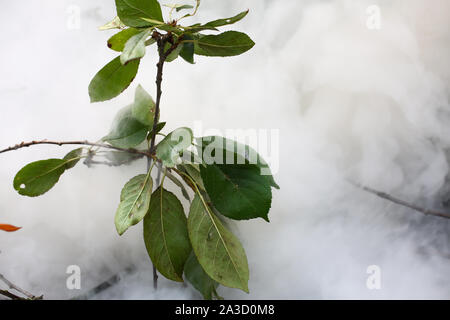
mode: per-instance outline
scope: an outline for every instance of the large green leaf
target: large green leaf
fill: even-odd
[[[209,35],[201,37],[195,42],[195,53],[199,55],[210,56],[218,56],[223,57],[240,55],[251,49],[255,44],[249,37],[249,36],[243,33],[234,31],[229,31],[216,35]]]
[[[225,286],[240,289],[248,293],[248,286],[249,274],[247,258],[244,250],[238,239],[228,230],[227,230],[216,216],[207,208],[197,194],[191,205],[188,221],[188,225],[189,235],[193,249],[198,260],[206,273],[214,280]]]
[[[134,79],[138,70],[140,60],[134,60],[125,65],[120,62],[120,56],[117,57],[100,70],[93,78],[89,86],[89,93],[91,102],[97,102],[109,100],[117,96],[125,90],[131,83]]]
[[[102,140],[107,142],[116,147],[123,148],[131,148],[135,147],[144,141],[148,133],[149,127],[138,120],[134,117],[132,113],[133,105],[130,105],[121,110],[117,115],[113,123],[111,131],[107,136],[102,139]]]
[[[134,103],[132,109],[132,113],[133,117],[149,127],[153,126],[155,110],[155,103],[150,95],[145,91],[140,84],[136,89],[135,94],[135,98]]]
[[[258,152],[249,146],[220,136],[208,136],[197,139],[198,151],[205,163],[209,164],[213,163],[224,164],[253,164],[257,165],[261,173],[271,186],[277,189],[280,189],[274,179],[269,166],[262,156],[258,154]]]
[[[157,146],[156,156],[162,161],[165,166],[170,167],[174,167],[180,159],[180,155],[192,144],[193,140],[193,134],[190,128],[183,127],[175,130],[165,137]]]
[[[126,183],[121,193],[119,206],[116,212],[115,223],[117,232],[121,235],[130,227],[137,224],[144,218],[148,211],[150,204],[150,200],[152,191],[153,183],[150,173],[136,176]]]
[[[169,279],[174,281],[183,282],[182,277],[185,263],[191,251],[191,247],[188,234],[186,217],[182,205],[176,196],[172,193],[160,187],[152,195],[149,211],[144,220],[144,241],[149,255],[153,263],[160,273]]]
[[[212,300],[213,296],[216,295],[216,290],[219,284],[208,276],[208,275],[203,269],[194,253],[192,252],[186,262],[184,269],[185,278],[192,284],[194,288],[198,290],[203,296],[204,300]]]
[[[124,30],[123,30],[112,36],[107,42],[108,47],[115,51],[121,52],[124,50],[126,42],[132,37],[142,32],[143,31],[133,28],[129,28]]]
[[[145,42],[150,35],[152,31],[146,30],[131,37],[126,43],[122,54],[120,57],[121,63],[124,65],[133,60],[142,58],[145,54],[146,50],[145,48],[146,46]]]
[[[145,21],[140,18],[147,18],[156,20],[163,21],[163,18],[160,3],[156,0],[116,0],[117,13],[121,21],[125,24],[131,27],[145,27],[150,25]]]
[[[204,25],[204,26],[217,28],[223,26],[233,24],[241,20],[248,14],[249,10],[245,10],[247,11],[242,12],[235,16],[230,18],[220,19],[209,22]]]
[[[59,180],[60,176],[64,173],[67,168],[66,165],[73,162],[75,160],[50,159],[33,162],[27,165],[20,170],[16,175],[13,183],[14,189],[18,191],[19,194],[32,197],[40,196],[50,190]]]
[[[260,217],[269,222],[268,213],[270,209],[272,196],[270,186],[265,178],[261,176],[259,168],[255,165],[245,164],[241,165],[237,164],[213,164],[211,165],[201,165],[200,170],[205,188],[215,208],[223,215],[236,220],[246,220]]]

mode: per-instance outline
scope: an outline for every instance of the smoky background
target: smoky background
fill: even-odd
[[[413,299],[450,298],[449,261],[450,252],[449,221],[440,218],[428,217],[379,199],[352,186],[347,180],[357,181],[423,206],[445,210],[450,188],[447,179],[450,142],[450,61],[450,2],[443,0],[342,1],[258,0],[203,0],[198,16],[192,22],[228,17],[250,7],[250,14],[235,27],[249,34],[256,43],[254,49],[240,57],[224,59],[198,57],[194,66],[178,60],[165,66],[161,120],[169,122],[166,131],[201,121],[205,129],[263,128],[279,130],[279,169],[275,177],[282,190],[274,192],[269,224],[262,221],[241,222],[235,228],[246,250],[250,268],[250,295],[223,286],[218,293],[229,299]],[[145,160],[119,168],[78,166],[63,176],[56,187],[40,198],[20,197],[12,187],[13,177],[20,168],[31,161],[62,156],[72,148],[42,146],[3,154],[0,159],[0,221],[24,227],[16,233],[0,233],[0,272],[21,287],[47,298],[65,299],[79,295],[116,274],[123,278],[119,283],[93,298],[140,299],[193,299],[201,297],[189,288],[159,278],[159,290],[153,291],[151,265],[142,240],[142,225],[138,225],[119,238],[114,227],[114,215],[122,186],[133,176],[146,170]],[[59,1],[42,0],[23,2],[4,1],[0,15],[1,37],[0,65],[2,72],[0,79],[0,147],[35,139],[73,140],[82,139],[97,140],[106,134],[117,111],[132,102],[135,87],[139,84],[154,95],[156,52],[149,47],[137,79],[124,94],[109,102],[90,105],[87,87],[94,74],[118,54],[106,48],[106,42],[114,31],[99,32],[96,28],[115,17],[114,1],[63,0]],[[68,265],[80,265],[82,278],[80,291],[67,290]],[[370,264],[381,267],[381,290],[369,290],[366,284]],[[381,11],[381,29],[367,29],[367,7],[377,5]],[[79,21],[73,18],[79,10]]]

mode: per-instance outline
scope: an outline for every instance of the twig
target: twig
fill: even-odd
[[[57,141],[41,140],[39,141],[23,142],[7,148],[2,150],[0,150],[0,154],[3,153],[16,150],[27,147],[44,144],[61,146],[64,145],[82,145],[93,146],[121,151],[134,154],[138,154],[143,155],[147,157],[151,157],[149,153],[145,151],[141,151],[136,149],[128,149],[116,147],[107,144],[88,142],[90,141]]]
[[[42,299],[42,296],[37,297],[23,289],[22,289],[15,285],[7,279],[1,274],[0,275],[0,280],[4,282],[9,288],[10,289],[14,290],[24,295],[29,299],[34,300],[38,300]],[[5,295],[10,294],[8,295],[14,296],[14,298],[15,300],[17,296],[7,291],[2,290],[1,293]]]
[[[10,299],[15,300],[26,300],[25,298],[18,296],[6,290],[0,290],[0,295],[2,295]]]
[[[384,192],[379,191],[374,189],[357,183],[350,182],[357,187],[378,197],[408,208],[424,214],[434,216],[450,219],[450,213],[445,213],[420,207],[416,205],[409,203],[405,201],[392,196]]]
[[[73,298],[70,300],[88,300],[102,292],[110,288],[118,283],[122,278],[123,277],[119,274],[115,274],[107,280],[101,283],[84,294]],[[136,267],[132,266],[127,268],[124,271],[125,274],[130,274],[134,272]]]

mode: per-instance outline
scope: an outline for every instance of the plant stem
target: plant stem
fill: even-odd
[[[426,209],[397,198],[390,195],[384,192],[379,191],[363,185],[356,183],[350,182],[355,186],[359,188],[380,198],[387,200],[396,204],[422,213],[428,215],[435,216],[443,218],[450,219],[450,213],[446,213],[433,210]]]
[[[171,47],[165,52],[164,52],[166,44],[173,41],[172,35],[170,32],[163,35],[155,31],[152,36],[156,40],[158,48],[159,60],[157,64],[157,69],[156,82],[157,92],[155,106],[155,112],[152,131],[150,146],[148,152],[151,155],[153,155],[155,151],[156,137],[156,129],[158,124],[160,113],[160,107],[162,92],[162,88],[163,74],[164,64],[168,56],[180,45],[181,41],[181,36],[176,43],[173,43]],[[153,285],[155,290],[157,290],[158,284],[157,286],[158,276],[157,271],[155,265],[153,264]],[[162,168],[158,167],[158,175],[156,183],[159,187],[159,182]],[[151,158],[148,158],[148,166],[152,165],[151,164]]]
[[[148,152],[142,151],[135,149],[128,149],[116,147],[107,144],[97,143],[86,141],[54,141],[43,140],[39,141],[24,142],[20,143],[2,150],[0,150],[0,154],[5,152],[14,151],[19,149],[36,145],[46,144],[51,145],[56,145],[60,146],[65,145],[80,145],[93,146],[121,151],[129,153],[143,155],[150,158],[151,157]]]
[[[29,299],[34,300],[38,300],[42,299],[42,296],[38,297],[30,293],[23,289],[22,289],[15,285],[7,279],[1,274],[0,275],[0,280],[6,284],[9,288],[10,289],[14,290],[22,294],[28,298]],[[2,290],[1,289],[0,293],[12,299],[24,299],[22,298],[17,296],[8,291]]]

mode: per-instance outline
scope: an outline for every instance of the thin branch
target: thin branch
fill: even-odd
[[[15,300],[26,300],[25,298],[18,296],[6,290],[0,290],[0,295],[2,295],[10,299]]]
[[[422,213],[426,215],[436,216],[443,218],[450,219],[450,213],[445,213],[420,207],[416,205],[409,203],[405,201],[392,196],[392,195],[374,189],[357,183],[351,183],[361,189],[378,197],[389,201],[399,205]]]
[[[22,289],[15,285],[7,279],[1,274],[0,275],[0,280],[6,284],[9,288],[10,289],[14,290],[22,294],[28,298],[29,299],[34,300],[38,300],[42,299],[42,296],[35,296],[32,294],[23,289]],[[1,290],[3,291],[0,292],[4,295],[10,295],[10,297],[11,299],[13,295],[14,297],[13,299],[21,298],[17,296],[8,291]]]
[[[134,154],[138,154],[150,157],[150,155],[148,152],[135,149],[128,149],[116,147],[107,144],[88,142],[90,141],[56,141],[43,140],[39,141],[24,142],[20,143],[2,150],[0,150],[0,154],[5,152],[14,151],[23,148],[42,144],[55,145],[61,146],[66,145],[80,145],[93,146],[121,151]]]

